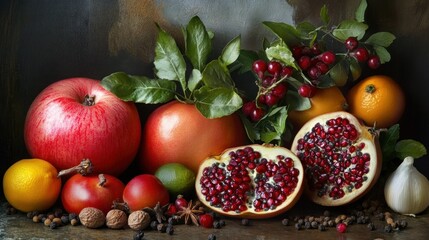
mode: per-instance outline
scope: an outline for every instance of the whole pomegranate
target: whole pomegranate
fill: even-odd
[[[204,117],[193,104],[188,104],[177,101],[173,101],[161,106],[151,113],[146,122],[143,130],[141,150],[139,156],[139,163],[143,171],[150,173],[154,173],[160,166],[169,163],[181,163],[196,173],[201,162],[209,156],[220,154],[226,148],[242,145],[248,140],[243,126],[239,116],[235,114],[219,118],[209,119]]]
[[[301,196],[304,176],[304,172],[300,161],[291,151],[285,148],[271,145],[260,145],[254,144],[225,150],[221,155],[207,158],[201,165],[198,172],[196,180],[196,192],[199,200],[209,208],[221,214],[234,217],[249,218],[267,218],[275,216],[285,212],[293,206]]]
[[[376,182],[380,174],[382,163],[381,153],[378,144],[376,133],[367,127],[361,124],[354,116],[346,112],[341,111],[321,115],[314,118],[305,124],[298,132],[294,139],[291,149],[298,157],[301,161],[304,168],[306,181],[305,188],[305,192],[313,202],[325,206],[339,206],[352,202],[365,194]]]

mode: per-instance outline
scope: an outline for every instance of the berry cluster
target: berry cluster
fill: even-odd
[[[336,57],[335,53],[329,50],[323,52],[319,44],[315,43],[311,47],[303,45],[292,47],[292,53],[298,65],[302,71],[310,80],[314,85],[318,84],[320,80],[320,76],[326,74],[330,69],[335,62],[336,61]]]
[[[267,112],[267,109],[278,104],[280,101],[286,94],[287,90],[287,86],[284,80],[291,75],[293,71],[292,67],[286,66],[277,61],[271,61],[267,62],[261,59],[254,61],[252,68],[253,72],[257,75],[258,79],[256,83],[259,89],[257,95],[256,100],[245,103],[242,108],[244,115],[250,118],[251,121],[256,122],[263,118]]]
[[[365,63],[366,62],[369,68],[373,69],[377,69],[381,64],[380,59],[377,55],[371,54],[369,52],[365,47],[361,46],[359,46],[359,42],[356,37],[348,37],[344,43],[344,44],[346,48],[349,52],[350,56],[354,57],[357,61],[361,63]]]

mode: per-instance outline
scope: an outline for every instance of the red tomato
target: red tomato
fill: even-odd
[[[143,130],[141,151],[139,155],[139,163],[143,171],[150,173],[154,173],[161,165],[168,163],[181,163],[196,173],[201,162],[209,156],[218,155],[227,148],[244,145],[247,141],[247,136],[239,116],[235,114],[220,118],[212,119],[208,119],[203,116],[194,105],[182,103],[177,101],[173,101],[158,108],[150,114],[146,122]]]
[[[152,208],[159,202],[161,206],[166,205],[169,201],[169,195],[168,191],[161,182],[158,178],[151,174],[142,174],[135,177],[128,182],[123,192],[123,200],[127,204],[131,211],[140,210],[146,207],[150,207]]]
[[[106,180],[104,183],[100,184],[100,179],[99,175],[95,175],[83,176],[79,174],[75,174],[67,180],[62,189],[61,196],[62,203],[65,210],[70,213],[79,213],[84,207],[94,207],[100,209],[106,214],[111,208],[114,201],[122,202],[122,196],[125,186],[122,181],[115,177],[107,174],[102,174]]]

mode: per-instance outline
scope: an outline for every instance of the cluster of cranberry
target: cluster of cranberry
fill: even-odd
[[[259,89],[256,100],[248,102],[244,104],[242,109],[245,116],[249,117],[252,121],[256,122],[263,118],[266,113],[266,109],[275,105],[286,95],[287,90],[287,86],[284,80],[291,75],[293,71],[292,67],[282,65],[279,61],[271,61],[267,62],[261,59],[254,61],[252,66],[252,70],[258,77],[257,86],[258,84]]]
[[[292,75],[294,69],[289,66],[285,66],[280,62],[273,60],[267,62],[261,59],[253,61],[252,70],[258,77],[257,83],[259,90],[256,99],[245,103],[242,108],[243,114],[249,118],[252,122],[257,122],[263,118],[266,114],[268,109],[274,105],[278,105],[280,101],[286,94],[288,88],[285,79]],[[331,68],[335,65],[337,56],[333,51],[329,50],[323,51],[319,44],[315,43],[310,47],[303,45],[292,47],[291,52],[301,72],[307,78],[304,82],[297,90],[299,95],[303,97],[310,98],[316,94],[317,86],[321,80],[321,76],[328,73]],[[379,56],[370,53],[364,46],[360,46],[357,37],[348,37],[344,43],[348,56],[355,58],[360,63],[367,63],[369,68],[374,69],[378,68],[381,64]]]

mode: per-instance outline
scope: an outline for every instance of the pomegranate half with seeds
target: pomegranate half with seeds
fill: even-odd
[[[378,144],[377,134],[371,129],[363,125],[351,114],[346,112],[341,111],[321,115],[310,120],[299,130],[294,139],[291,149],[301,161],[304,168],[306,181],[304,188],[307,196],[315,203],[325,206],[339,206],[352,202],[365,194],[377,181],[381,171],[382,165],[381,153]]]
[[[249,218],[265,218],[272,217],[285,212],[293,206],[301,196],[303,185],[303,168],[298,158],[289,150],[282,147],[270,145],[260,145],[254,144],[225,150],[220,156],[209,157],[201,164],[197,175],[196,184],[196,192],[201,202],[211,209],[221,214],[234,217]]]

